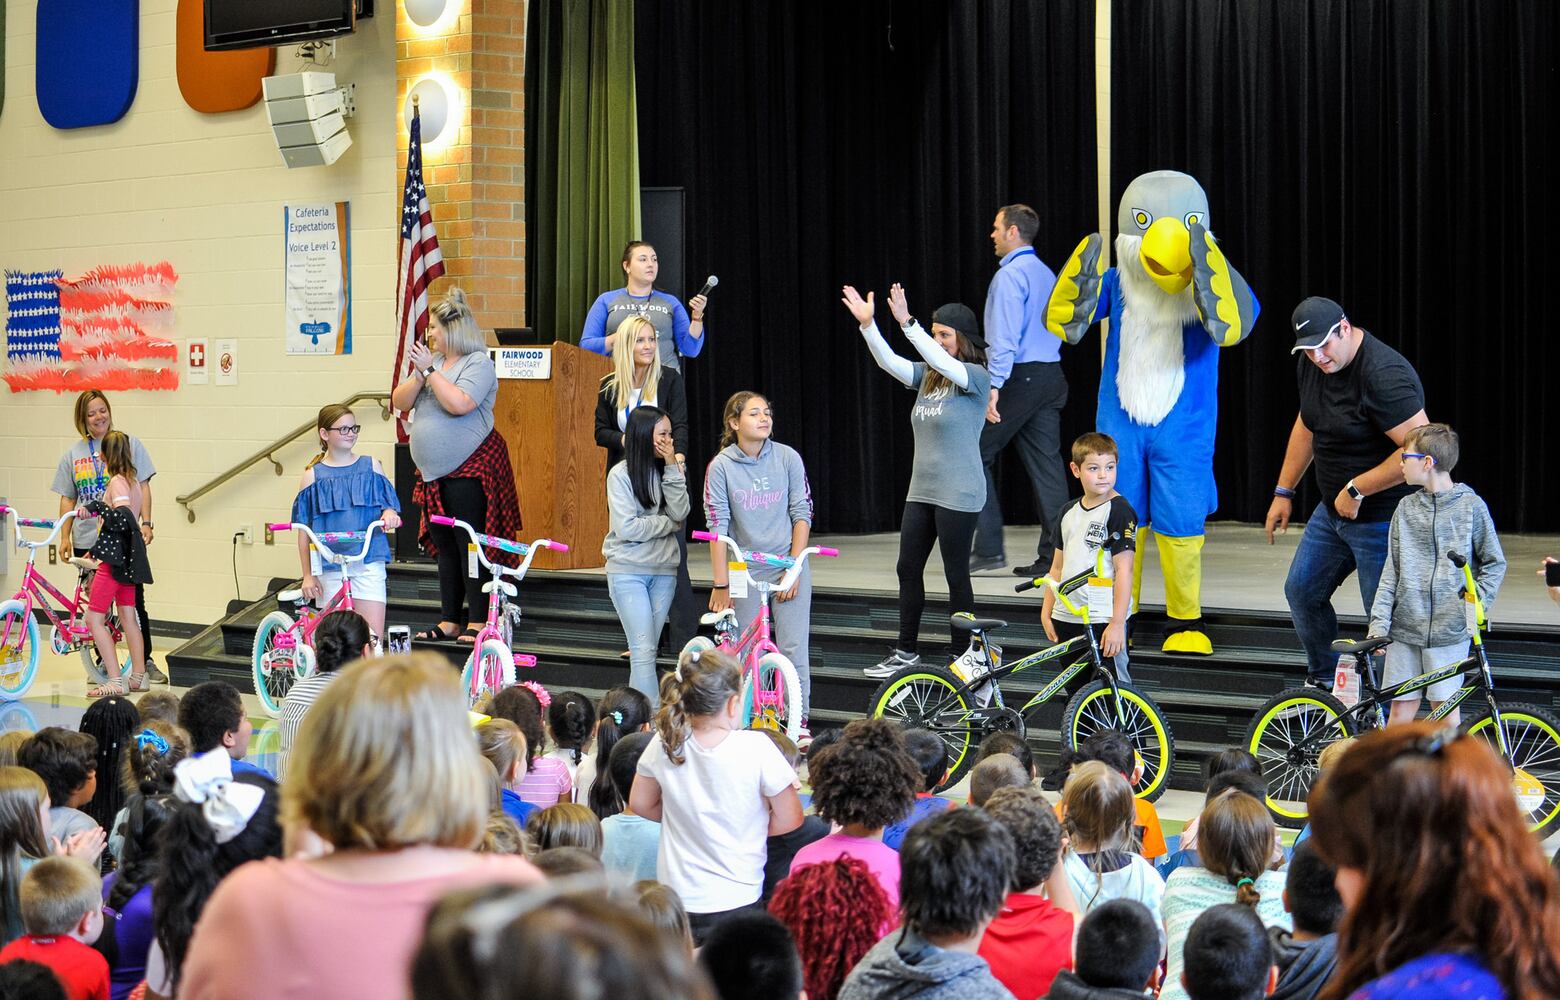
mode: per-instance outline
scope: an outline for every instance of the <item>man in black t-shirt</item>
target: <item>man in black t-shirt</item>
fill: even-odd
[[[1400,458],[1403,439],[1411,428],[1428,423],[1420,378],[1405,358],[1361,328],[1352,325],[1337,302],[1313,296],[1296,307],[1291,320],[1296,339],[1292,352],[1305,355],[1296,362],[1301,410],[1292,429],[1265,528],[1270,545],[1275,531],[1286,531],[1298,482],[1312,462],[1324,500],[1312,512],[1286,578],[1285,591],[1295,626],[1307,654],[1309,683],[1331,689],[1336,661],[1329,646],[1337,636],[1337,618],[1330,598],[1351,572],[1356,572],[1364,608],[1371,609],[1387,553],[1390,521],[1398,501],[1413,490],[1404,481]]]

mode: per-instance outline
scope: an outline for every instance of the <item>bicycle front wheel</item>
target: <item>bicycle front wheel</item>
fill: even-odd
[[[1543,840],[1560,827],[1560,719],[1547,710],[1529,704],[1516,704],[1501,709],[1501,728],[1511,752],[1510,764],[1513,768],[1513,787],[1520,809],[1527,818],[1531,829]],[[1496,754],[1503,756],[1493,716],[1484,714],[1465,723],[1463,732],[1485,741]]]
[[[742,700],[747,726],[772,729],[783,733],[794,743],[798,738],[802,721],[802,707],[799,677],[793,664],[782,654],[771,652],[759,657],[756,673],[750,672],[744,674]]]
[[[947,778],[932,791],[940,791],[958,783],[973,764],[976,749],[986,734],[984,725],[971,719],[972,706],[965,694],[960,693],[961,683],[945,668],[932,666],[918,666],[903,669],[884,682],[873,695],[869,707],[869,717],[887,718],[907,728],[927,729],[941,738],[947,751]]]
[[[1303,827],[1308,819],[1307,798],[1319,774],[1317,759],[1328,745],[1353,735],[1353,723],[1345,717],[1346,707],[1330,694],[1320,689],[1300,688],[1283,692],[1259,708],[1247,732],[1245,746],[1258,760],[1268,787],[1267,807],[1278,824],[1292,828]]]
[[[1109,689],[1103,682],[1096,681],[1082,688],[1069,702],[1064,711],[1060,741],[1064,750],[1080,746],[1097,732],[1113,729],[1124,732],[1143,764],[1143,772],[1134,789],[1135,797],[1151,802],[1157,800],[1166,789],[1173,769],[1175,747],[1169,724],[1159,706],[1145,693],[1126,683],[1117,682],[1121,712],[1119,717]]]
[[[467,694],[469,705],[474,706],[485,697],[493,695],[515,682],[515,665],[512,651],[498,639],[488,637],[467,661],[462,673],[462,685]]]
[[[40,657],[39,637],[37,621],[29,615],[22,601],[9,600],[0,604],[0,656],[0,700],[13,701],[24,697],[36,677]]]
[[[301,637],[295,634],[296,644],[288,648],[278,648],[278,638],[294,627],[294,620],[283,611],[277,610],[269,613],[262,619],[256,630],[252,652],[252,678],[255,691],[265,711],[273,718],[279,715],[283,700],[301,674],[297,671],[301,651],[306,648],[301,641]]]

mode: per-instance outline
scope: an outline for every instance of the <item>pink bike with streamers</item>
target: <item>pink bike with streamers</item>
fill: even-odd
[[[466,521],[435,514],[428,519],[433,523],[463,530],[471,539],[470,550],[477,562],[492,573],[492,577],[481,589],[490,596],[487,620],[475,639],[471,655],[463,668],[461,681],[470,705],[515,683],[517,664],[528,668],[536,665],[537,657],[527,654],[515,654],[512,650],[513,625],[520,619],[520,606],[509,601],[517,595],[517,586],[504,578],[510,577],[517,582],[524,578],[536,553],[544,548],[564,553],[570,550],[567,544],[547,539],[536,539],[531,544],[479,533]],[[488,559],[484,548],[491,548],[521,556],[519,567],[509,568]]]
[[[278,716],[284,699],[294,684],[316,672],[316,658],[311,641],[320,617],[338,610],[353,610],[349,565],[363,563],[375,530],[384,530],[383,520],[376,520],[361,532],[315,532],[305,523],[273,523],[266,526],[273,532],[296,530],[306,534],[321,561],[339,569],[343,578],[341,587],[322,610],[317,610],[299,587],[277,593],[278,603],[294,605],[296,618],[281,609],[268,613],[257,627],[252,654],[252,672],[255,691],[267,713],[273,717]],[[362,547],[354,554],[336,552],[331,545],[360,541]]]
[[[813,545],[795,557],[743,550],[730,536],[695,530],[692,539],[722,543],[730,550],[735,564],[757,563],[785,570],[780,580],[773,583],[750,577],[749,583],[760,597],[760,611],[745,631],[741,629],[734,607],[702,616],[701,623],[715,627],[716,639],[697,635],[685,645],[683,653],[715,648],[737,659],[743,668],[743,727],[757,726],[782,732],[794,742],[798,740],[804,719],[799,676],[793,663],[782,654],[772,638],[770,604],[772,594],[790,589],[796,582],[809,556],[838,557],[838,549]]]

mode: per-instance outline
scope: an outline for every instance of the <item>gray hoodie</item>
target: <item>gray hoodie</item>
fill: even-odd
[[[617,464],[608,472],[606,488],[609,513],[609,530],[601,546],[607,572],[649,575],[671,575],[676,573],[681,558],[677,535],[690,511],[685,475],[677,465],[669,465],[664,469],[658,485],[652,488],[653,506],[649,509],[641,507],[634,493],[625,461]]]
[[[906,928],[891,933],[871,948],[847,977],[838,994],[838,1000],[907,1000],[913,998],[944,1000],[1011,1000],[1013,995],[992,975],[985,959],[977,955],[943,949],[930,944],[910,929]]]
[[[1279,978],[1275,991],[1271,996],[1276,1000],[1313,1000],[1335,971],[1337,963],[1337,934],[1329,934],[1307,942],[1296,941],[1291,934],[1278,927],[1270,927],[1268,931],[1275,964],[1279,970]]]
[[[705,478],[703,506],[709,532],[730,534],[745,548],[784,555],[790,552],[793,525],[799,521],[812,522],[813,508],[810,487],[801,457],[793,448],[767,439],[756,457],[748,456],[736,443],[725,448],[710,461]]]
[[[1369,634],[1422,647],[1447,646],[1470,639],[1465,601],[1459,596],[1464,584],[1463,572],[1446,558],[1449,552],[1457,552],[1470,561],[1480,598],[1488,611],[1504,578],[1506,563],[1488,508],[1470,487],[1458,483],[1449,490],[1432,493],[1421,490],[1400,500],[1391,522],[1388,553],[1371,613]]]

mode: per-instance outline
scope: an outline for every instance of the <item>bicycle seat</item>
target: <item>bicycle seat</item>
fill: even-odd
[[[517,594],[517,589],[514,584],[503,580],[485,582],[481,588],[483,593],[492,593],[495,583],[502,588],[504,594],[510,598],[515,598]]]
[[[732,625],[736,625],[736,613],[734,609],[728,608],[720,612],[710,612],[701,616],[700,621],[701,625],[710,626],[714,626],[720,624],[728,619]]]
[[[977,618],[967,612],[960,612],[950,615],[950,623],[954,629],[967,632],[986,631],[1004,628],[1008,625],[1008,621],[991,618]]]
[[[295,603],[303,600],[303,592],[302,587],[279,592],[276,596],[278,603]]]
[[[1364,655],[1373,653],[1391,644],[1392,640],[1387,637],[1376,637],[1358,641],[1347,639],[1337,639],[1331,645],[1331,651],[1336,654]]]

